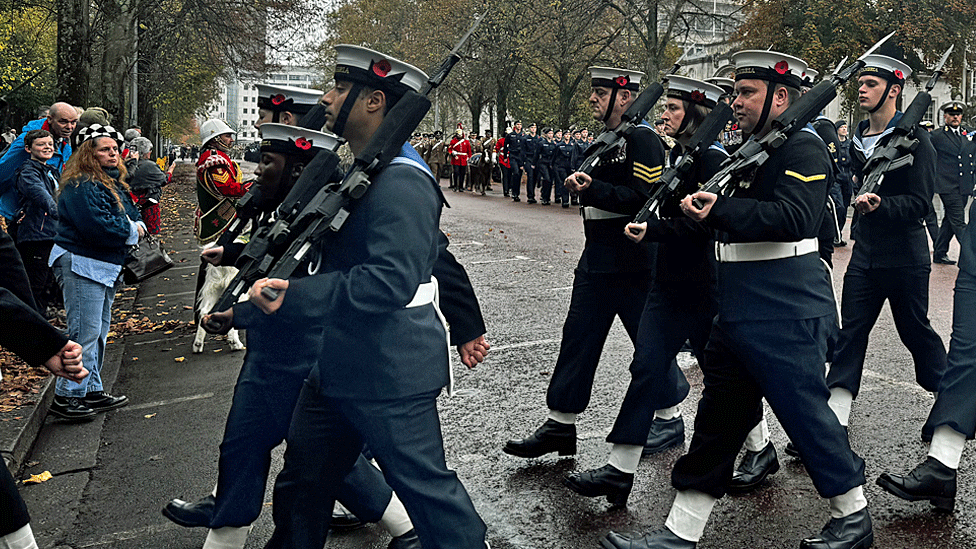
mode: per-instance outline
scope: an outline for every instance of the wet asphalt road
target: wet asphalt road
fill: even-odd
[[[571,471],[604,465],[610,447],[604,442],[629,379],[627,368],[633,347],[617,322],[604,350],[589,409],[579,417],[579,454],[573,458],[522,460],[500,452],[504,440],[524,437],[545,419],[544,393],[558,350],[562,322],[568,309],[573,272],[584,239],[577,209],[525,204],[514,204],[496,191],[485,197],[448,192],[452,208],[443,210],[442,228],[450,234],[454,254],[467,267],[486,318],[493,350],[485,363],[467,372],[455,361],[458,395],[439,400],[449,463],[457,471],[489,528],[490,545],[497,549],[594,549],[606,531],[658,528],[664,521],[674,494],[669,481],[670,468],[684,447],[642,460],[627,509],[610,509],[605,500],[582,498],[562,486],[562,477]],[[205,530],[178,528],[158,512],[170,498],[196,499],[209,493],[216,479],[217,449],[243,353],[231,353],[225,342],[209,340],[203,355],[191,355],[192,330],[180,329],[129,336],[110,350],[121,355],[120,366],[106,372],[112,392],[128,395],[131,405],[81,426],[46,424],[25,473],[53,472],[54,480],[23,488],[40,547],[159,548],[190,549],[202,547]],[[875,524],[877,549],[936,549],[976,547],[976,499],[972,452],[963,454],[957,507],[953,515],[936,514],[927,504],[911,504],[886,495],[873,482],[882,471],[906,472],[927,453],[918,435],[933,398],[914,384],[911,357],[899,342],[887,308],[872,335],[863,389],[851,417],[852,446],[867,460],[867,495]],[[821,528],[828,514],[799,462],[780,453],[783,468],[753,495],[725,498],[716,506],[699,548],[738,549],[796,547],[799,539]],[[179,227],[165,239],[178,263],[173,270],[123,295],[125,308],[147,313],[156,320],[189,320],[197,262],[189,223],[165,222]],[[948,342],[955,267],[932,266],[930,317],[937,332]],[[334,536],[327,547],[385,549],[389,537],[373,526]],[[693,391],[682,407],[689,438],[702,379],[693,357],[679,357]],[[270,490],[267,507],[252,531],[247,548],[261,547],[271,534]],[[837,293],[851,248],[841,248],[835,256]],[[772,438],[780,451],[787,438],[771,416]],[[271,476],[280,468],[281,448],[276,453]],[[188,197],[193,188],[183,186],[180,193]]]

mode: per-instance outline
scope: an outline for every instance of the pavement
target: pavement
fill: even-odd
[[[587,499],[567,491],[560,480],[567,473],[604,464],[609,448],[604,441],[627,383],[631,344],[618,322],[606,344],[587,413],[580,415],[578,456],[519,460],[499,451],[505,439],[525,436],[545,419],[544,394],[558,348],[572,283],[572,272],[582,246],[582,229],[577,210],[521,203],[502,198],[499,183],[487,197],[449,191],[441,181],[452,207],[442,213],[442,228],[450,235],[452,251],[468,269],[486,317],[493,349],[485,364],[467,371],[454,362],[458,393],[439,400],[448,462],[460,476],[488,527],[493,549],[593,549],[608,530],[639,530],[662,525],[673,497],[668,473],[685,446],[643,459],[628,507],[613,510],[601,499]],[[118,300],[121,314],[171,323],[167,328],[112,339],[104,367],[108,389],[129,396],[130,406],[101,415],[89,425],[62,425],[46,419],[45,391],[30,414],[23,410],[22,421],[0,424],[0,436],[19,478],[49,470],[55,478],[44,483],[22,487],[41,548],[200,548],[204,530],[179,528],[162,517],[158,510],[171,498],[196,499],[209,493],[216,477],[217,449],[243,354],[232,352],[221,338],[209,338],[203,355],[191,354],[193,284],[200,264],[186,205],[192,198],[192,185],[168,189],[182,198],[177,223],[164,212],[164,242],[177,264],[172,270],[123,293]],[[903,502],[881,492],[872,482],[881,471],[905,472],[925,455],[917,433],[933,399],[914,384],[910,356],[899,341],[887,308],[872,335],[862,393],[852,414],[851,444],[868,463],[867,493],[876,527],[876,548],[936,549],[976,547],[976,506],[964,504],[976,500],[972,456],[966,451],[960,471],[960,504],[953,515],[934,514],[926,505]],[[738,549],[790,546],[821,527],[827,515],[800,463],[780,453],[783,469],[752,495],[726,498],[717,505],[699,548]],[[955,267],[932,266],[930,317],[937,332],[948,340]],[[327,547],[383,549],[390,540],[378,527],[373,526],[333,536]],[[690,440],[702,378],[693,358],[686,354],[678,358],[693,391],[682,407]],[[267,509],[254,525],[247,548],[262,547],[274,529]],[[851,249],[837,249],[834,276],[838,294]],[[773,442],[781,451],[787,437],[771,416]],[[281,448],[274,453],[266,505],[270,507],[270,484],[281,465]]]

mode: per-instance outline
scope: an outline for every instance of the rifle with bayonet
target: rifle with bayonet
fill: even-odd
[[[633,223],[638,224],[646,222],[651,216],[656,214],[661,204],[678,192],[686,178],[691,174],[696,163],[732,118],[732,109],[725,102],[719,102],[704,119],[693,135],[683,156],[677,164],[667,169],[656,183],[648,200],[636,216]],[[631,233],[635,235],[640,234],[640,230],[631,228]]]
[[[239,273],[211,313],[231,308],[254,282],[262,278],[288,278],[321,240],[330,234],[339,231],[350,214],[356,201],[366,193],[373,178],[397,156],[430,109],[431,103],[427,96],[442,83],[455,64],[461,59],[459,51],[483,19],[481,15],[419,92],[409,91],[390,109],[364,149],[355,159],[353,166],[340,182],[322,182],[308,200],[310,187],[302,184],[305,177],[328,178],[338,164],[338,156],[332,151],[321,151],[306,168],[278,211],[279,217],[274,224],[248,243],[238,262]],[[230,328],[212,318],[203,326],[208,332],[219,333]],[[266,299],[273,300],[279,295],[276,290],[266,287],[261,292]]]
[[[587,149],[588,156],[577,171],[589,174],[598,166],[602,158],[610,152],[619,149],[623,144],[626,138],[633,133],[663,94],[665,90],[661,82],[655,82],[642,91],[627,110],[621,116],[621,122],[616,128],[602,132]],[[669,70],[668,75],[673,75],[680,67],[680,62],[684,55]]]
[[[914,161],[914,152],[920,143],[915,135],[916,127],[924,116],[931,102],[931,92],[942,74],[942,70],[954,46],[950,46],[942,56],[924,90],[916,96],[892,131],[891,137],[883,147],[876,149],[861,171],[868,173],[857,195],[852,198],[852,205],[856,202],[857,198],[869,193],[876,193],[883,181],[886,174],[904,167],[911,166]]]
[[[740,179],[747,173],[763,165],[773,151],[784,144],[792,135],[799,131],[817,116],[837,95],[837,89],[844,84],[866,64],[865,59],[895,34],[892,32],[873,45],[868,51],[857,60],[842,70],[836,70],[829,80],[824,80],[802,96],[784,112],[771,122],[772,130],[760,139],[749,139],[732,155],[723,164],[720,169],[699,191],[721,194],[730,182]],[[704,206],[696,198],[693,202],[698,209]]]

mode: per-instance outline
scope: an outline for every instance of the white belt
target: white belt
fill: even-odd
[[[612,212],[600,209],[595,207],[586,206],[581,208],[581,214],[584,220],[599,220],[621,218],[630,217],[629,215]]]
[[[449,382],[446,388],[446,392],[447,396],[452,396],[454,392],[454,375],[451,361],[450,328],[446,319],[439,307],[439,296],[438,283],[436,277],[431,276],[431,282],[420,284],[411,302],[406,305],[405,308],[414,308],[429,304],[434,306],[435,313],[445,330],[446,346],[449,374]]]
[[[817,252],[820,244],[816,238],[808,238],[797,242],[760,242],[738,243],[716,243],[715,248],[716,259],[720,262],[745,262],[773,260],[800,256]]]

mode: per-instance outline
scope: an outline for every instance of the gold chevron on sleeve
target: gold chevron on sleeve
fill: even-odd
[[[634,165],[634,175],[640,179],[650,183],[657,181],[661,177],[663,170],[663,166],[657,166],[653,168],[649,168],[641,163],[635,162]]]
[[[826,174],[817,174],[809,176],[805,176],[791,170],[786,170],[785,175],[793,177],[805,183],[808,183],[822,180],[826,178]]]

